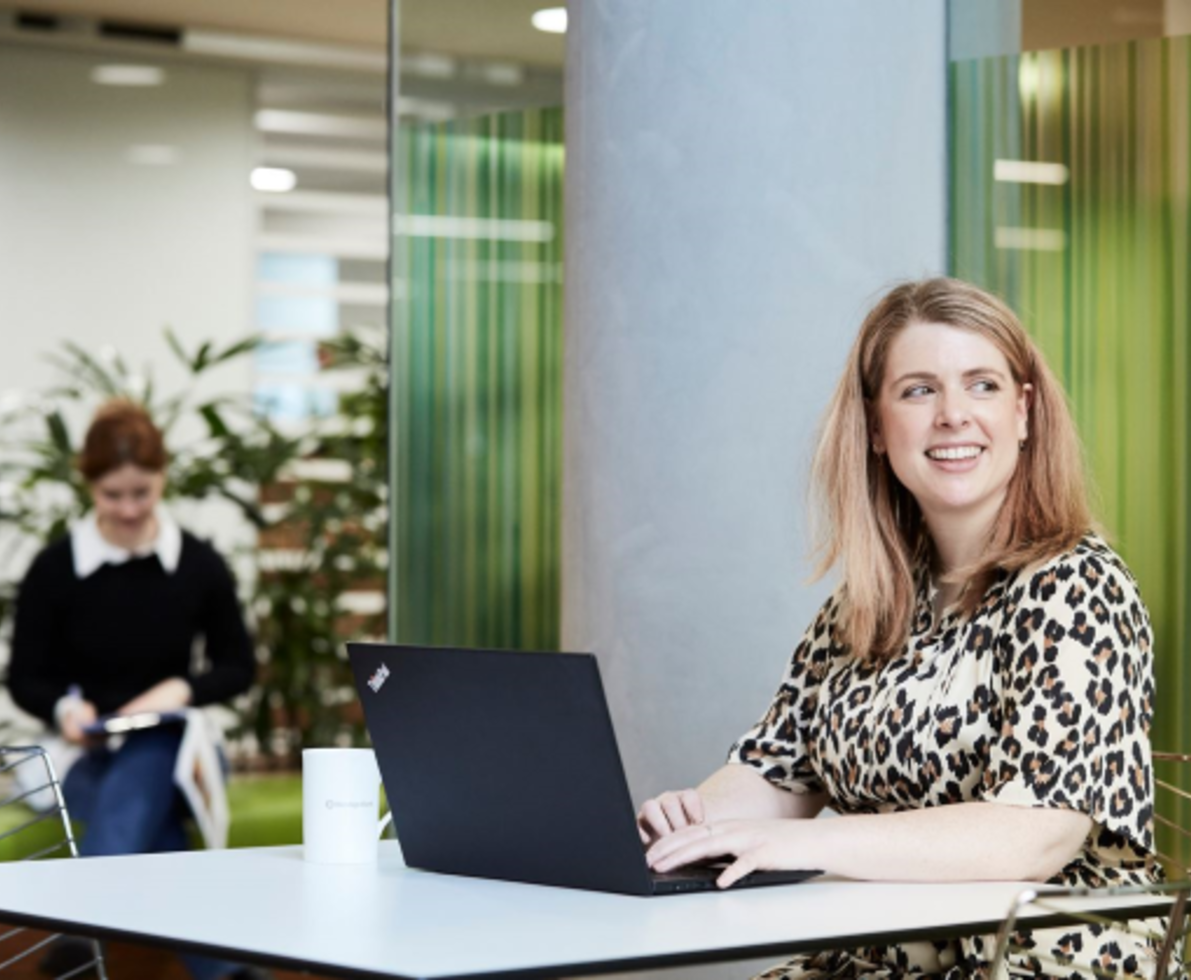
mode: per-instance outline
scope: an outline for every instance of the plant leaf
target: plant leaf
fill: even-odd
[[[221,416],[214,402],[199,406],[198,410],[203,417],[207,424],[209,433],[212,438],[226,438],[231,436],[231,432]]]
[[[62,415],[57,409],[45,415],[49,437],[52,444],[57,453],[68,458],[73,457],[73,450],[68,430]]]
[[[186,393],[181,393],[170,398],[163,402],[154,413],[154,420],[163,433],[168,435],[172,427],[176,424],[186,400]]]
[[[214,488],[217,494],[239,506],[247,519],[252,522],[254,526],[260,529],[268,526],[268,521],[257,503],[235,492],[226,485],[221,483]]]
[[[248,352],[252,352],[263,343],[264,337],[258,334],[254,334],[232,344],[211,358],[209,364],[213,365],[223,363]]]
[[[209,357],[213,344],[209,341],[205,341],[200,346],[196,352],[192,366],[194,373],[199,374],[209,366]]]
[[[109,397],[116,397],[125,393],[122,386],[100,361],[75,342],[66,339],[61,344],[73,358],[75,366],[72,372],[83,380],[89,381],[91,385]]]
[[[126,363],[122,355],[117,352],[114,356],[112,362],[115,373],[125,384],[122,386],[127,387],[126,383],[129,376],[129,371]]]
[[[190,357],[186,352],[181,342],[171,327],[165,326],[163,329],[164,336],[170,349],[179,360],[189,369],[193,372],[195,369]]]

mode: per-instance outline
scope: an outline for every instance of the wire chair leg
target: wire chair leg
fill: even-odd
[[[97,940],[93,940],[92,945],[96,960],[95,967],[97,972],[98,980],[108,980],[108,976],[106,968],[106,962],[100,942]]]
[[[1185,923],[1187,916],[1187,893],[1183,892],[1178,894],[1171,912],[1170,924],[1157,961],[1155,972],[1155,977],[1160,979],[1165,976],[1176,945],[1183,933]]]
[[[43,774],[35,778],[35,788],[0,798],[0,808],[19,805],[45,792],[52,797],[53,805],[45,804],[45,812],[25,819],[19,827],[3,832],[0,836],[9,837],[35,826],[46,827],[60,822],[60,840],[48,847],[43,847],[23,856],[19,860],[35,860],[46,857],[65,848],[72,858],[80,856],[61,784],[54,762],[41,746],[0,746],[0,774],[7,773],[24,764]],[[61,965],[67,972],[58,976],[57,980],[94,975],[101,980],[108,980],[103,947],[98,940],[82,939],[91,957],[84,963],[77,957],[73,960],[77,965]],[[40,952],[48,952],[53,942],[67,938],[55,933],[32,943],[13,955],[0,954],[0,973]],[[0,944],[26,932],[23,928],[14,928],[0,934]]]
[[[992,962],[992,969],[989,975],[989,980],[1008,980],[1008,949],[1011,937],[1022,909],[1035,901],[1039,895],[1036,890],[1027,890],[1017,896],[998,934]]]

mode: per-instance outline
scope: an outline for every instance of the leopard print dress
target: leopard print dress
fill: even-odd
[[[1149,739],[1153,696],[1150,622],[1129,569],[1101,539],[1090,535],[1071,551],[1026,572],[1000,576],[970,618],[951,612],[934,621],[935,590],[928,574],[921,575],[912,633],[904,651],[881,665],[862,662],[834,639],[843,600],[838,593],[827,600],[794,653],[770,711],[733,746],[729,761],[755,767],[771,782],[788,789],[828,793],[831,807],[845,814],[870,814],[973,801],[1021,806],[1078,809],[1095,821],[1081,851],[1052,881],[1072,885],[1148,883],[1161,878],[1154,854],[1152,769]],[[995,936],[801,956],[762,975],[765,979],[938,977],[953,980],[980,975],[992,954]],[[1040,958],[1024,955],[1010,963],[1010,976],[1092,977],[1089,967],[1149,976],[1154,952],[1142,941],[1114,929],[1083,926],[1035,931],[1022,939]]]

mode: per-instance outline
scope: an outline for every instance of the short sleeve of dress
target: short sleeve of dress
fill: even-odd
[[[1091,537],[1071,552],[1048,563],[1009,589],[1006,628],[1000,639],[999,665],[1001,729],[993,740],[980,798],[988,801],[1027,806],[1075,809],[1088,814],[1100,827],[1148,851],[1153,845],[1153,782],[1149,735],[1153,701],[1151,625],[1133,578],[1121,559],[1102,543]]]
[[[820,688],[836,649],[832,635],[840,601],[838,592],[824,603],[794,651],[785,674],[769,709],[756,724],[737,740],[728,754],[728,763],[752,766],[771,782],[785,789],[800,793],[819,792],[824,788],[811,765],[806,733],[814,718]]]

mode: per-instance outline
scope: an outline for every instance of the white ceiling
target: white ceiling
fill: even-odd
[[[19,0],[21,12],[122,20],[159,27],[196,28],[364,46],[379,50],[385,47],[387,38],[388,0],[162,0]],[[458,56],[510,61],[561,69],[566,44],[561,36],[544,34],[531,27],[530,15],[542,6],[560,5],[563,0],[401,0],[400,35],[403,50],[439,52]]]

